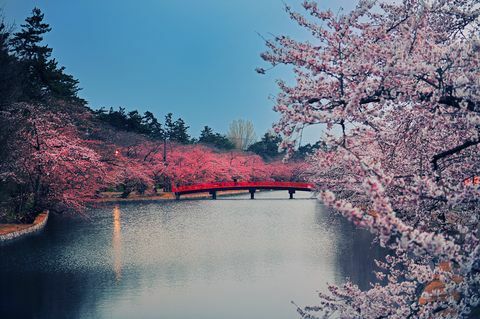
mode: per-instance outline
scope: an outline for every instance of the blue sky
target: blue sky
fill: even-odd
[[[35,5],[41,8],[53,30],[46,38],[46,42],[54,49],[54,56],[81,82],[81,96],[88,100],[91,108],[124,106],[128,109],[150,110],[160,117],[169,112],[184,119],[190,127],[190,135],[197,136],[204,125],[208,125],[221,132],[226,132],[231,121],[240,118],[252,120],[258,136],[262,135],[278,117],[272,110],[273,102],[269,97],[277,93],[275,79],[292,77],[286,68],[276,69],[266,75],[259,75],[253,70],[259,66],[266,66],[259,56],[264,50],[263,40],[257,35],[282,34],[305,37],[305,33],[284,13],[282,0],[144,0],[140,1],[100,0],[67,1],[63,0],[0,0],[0,5],[6,20],[19,26]],[[337,9],[340,5],[346,8],[352,7],[352,1],[330,1],[321,1],[321,7]],[[319,130],[311,130],[305,139],[312,141],[318,138]],[[285,1],[294,4],[299,1]]]

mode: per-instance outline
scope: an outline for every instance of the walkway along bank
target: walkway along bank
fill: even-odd
[[[37,216],[32,224],[0,224],[0,243],[31,234],[39,231],[43,229],[48,221],[49,213],[48,211],[44,211]]]

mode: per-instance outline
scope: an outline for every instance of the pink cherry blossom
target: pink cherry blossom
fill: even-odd
[[[321,294],[318,306],[297,309],[304,318],[328,317],[333,314],[342,318],[467,318],[480,303],[480,251],[478,237],[480,205],[478,184],[465,182],[474,180],[480,173],[479,147],[480,85],[479,7],[477,1],[407,0],[396,2],[362,0],[352,12],[335,14],[320,9],[315,1],[303,1],[304,15],[287,6],[286,11],[294,21],[309,31],[312,37],[307,41],[301,41],[285,36],[278,36],[266,43],[268,50],[261,56],[274,66],[284,64],[292,67],[297,80],[291,86],[279,80],[280,91],[275,108],[281,117],[274,130],[284,134],[284,147],[293,148],[304,126],[321,125],[328,150],[319,150],[311,160],[309,174],[318,187],[321,200],[361,227],[365,227],[375,234],[382,245],[392,249],[392,255],[382,265],[379,277],[389,279],[384,285],[376,284],[366,291],[362,291],[351,282],[339,287],[329,285],[330,295]],[[445,287],[430,299],[424,287],[434,280],[440,280]],[[450,270],[438,270],[442,262],[449,264]],[[429,302],[419,303],[420,296]]]

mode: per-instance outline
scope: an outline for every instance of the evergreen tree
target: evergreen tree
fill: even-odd
[[[166,137],[168,140],[172,140],[174,136],[175,126],[172,116],[174,115],[172,113],[168,113],[165,117],[165,133]]]
[[[327,151],[327,147],[325,142],[321,141],[317,141],[314,145],[309,143],[303,146],[301,146],[297,149],[293,155],[294,160],[295,159],[299,159],[303,160],[309,156],[315,154],[317,150],[321,149],[325,151]]]
[[[116,128],[124,130],[127,130],[127,116],[125,112],[125,108],[119,107],[119,111],[116,111],[112,108],[110,108],[108,114],[104,108],[102,108],[94,112],[97,118],[105,122],[106,122]]]
[[[213,130],[208,126],[204,126],[204,128],[201,132],[199,139],[199,143],[210,143],[212,138],[214,135]]]
[[[179,118],[173,122],[173,113],[168,113],[165,117],[165,135],[167,139],[173,141],[184,144],[188,144],[191,142],[190,137],[187,132],[188,128],[185,123],[183,119]]]
[[[249,146],[248,150],[255,153],[259,155],[263,158],[267,160],[273,159],[284,153],[279,153],[279,146],[282,140],[279,135],[272,134],[267,132],[260,141],[253,144]]]
[[[17,32],[12,40],[13,49],[21,61],[39,61],[41,60],[46,62],[51,57],[52,49],[47,46],[49,45],[40,45],[43,40],[43,35],[51,31],[51,29],[49,25],[43,22],[44,15],[39,8],[33,8],[31,17],[26,18],[26,24],[21,24],[22,30]]]
[[[175,141],[184,144],[189,144],[190,142],[190,137],[187,132],[187,131],[189,127],[188,125],[187,127],[183,119],[179,118],[174,122],[173,134],[171,138]]]
[[[224,135],[222,135],[218,133],[214,133],[212,129],[210,127],[206,126],[205,126],[203,130],[201,132],[200,137],[198,141],[198,143],[210,145],[220,149],[224,149],[229,150],[235,148],[235,145]]]
[[[52,48],[42,44],[44,35],[51,31],[50,25],[44,22],[44,15],[39,8],[34,8],[30,17],[26,18],[25,23],[21,25],[22,29],[14,35],[11,41],[12,50],[20,61],[22,66],[22,72],[25,76],[25,80],[23,83],[23,94],[22,98],[25,100],[44,100],[49,97],[53,97],[85,103],[82,99],[78,98],[77,94],[79,90],[78,85],[78,81],[70,75],[64,73],[65,67],[59,67],[58,63],[55,59],[51,59]]]
[[[126,123],[126,127],[127,131],[138,132],[136,133],[144,134],[148,134],[148,133],[147,129],[143,126],[143,118],[141,115],[137,110],[132,110],[134,111],[129,112],[127,116]]]
[[[0,110],[2,109],[2,105],[5,105],[16,100],[21,93],[20,86],[21,80],[18,62],[15,57],[9,54],[9,49],[10,33],[4,23],[0,21]]]
[[[158,121],[154,114],[148,111],[147,110],[144,114],[143,120],[143,125],[145,126],[149,133],[148,133],[151,138],[161,140],[159,139],[164,139],[165,135],[165,132],[161,125]]]

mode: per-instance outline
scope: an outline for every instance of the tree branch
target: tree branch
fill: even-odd
[[[480,140],[469,140],[458,146],[448,150],[435,155],[432,160],[431,162],[433,166],[434,171],[438,170],[438,160],[449,156],[459,152],[472,146],[476,145],[480,143]]]

